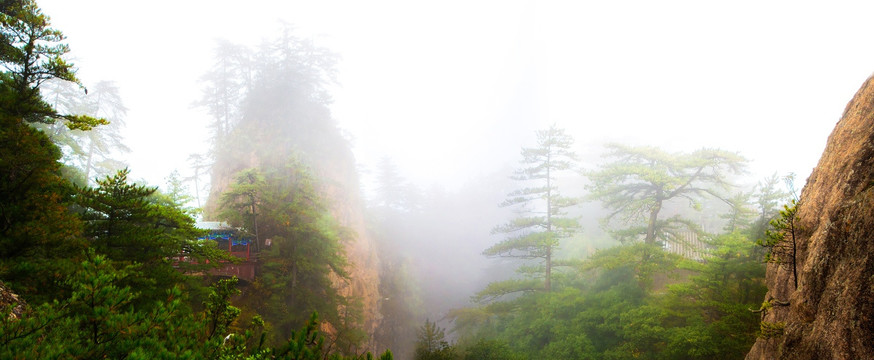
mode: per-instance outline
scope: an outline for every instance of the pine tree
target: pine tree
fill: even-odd
[[[318,311],[330,323],[338,325],[344,322],[345,311],[341,313],[339,309],[354,310],[336,291],[331,278],[348,279],[347,266],[342,243],[352,235],[338,224],[326,210],[320,196],[315,189],[312,178],[299,162],[291,161],[284,167],[262,171],[258,169],[248,169],[238,173],[237,180],[223,196],[221,217],[235,226],[240,226],[252,236],[255,232],[252,227],[256,226],[263,246],[264,239],[271,239],[271,245],[263,249],[260,255],[262,274],[256,282],[260,300],[251,305],[279,330],[276,336],[281,336],[304,322],[313,311]]]
[[[65,125],[70,128],[86,129],[101,122],[91,118],[61,115],[40,97],[40,85],[51,79],[60,79],[75,82],[74,69],[64,58],[68,49],[60,32],[50,27],[49,20],[31,0],[4,2],[0,18],[0,64],[6,70],[0,73],[0,276],[22,295],[30,296],[32,304],[69,296],[69,287],[64,284],[64,279],[72,271],[76,261],[71,259],[79,255],[85,244],[80,240],[81,223],[69,210],[72,188],[63,175],[60,159],[61,153],[46,135],[29,126],[37,122],[51,123],[59,119],[66,119]]]
[[[208,260],[217,260],[218,252],[201,249],[205,244],[195,241],[203,232],[194,228],[194,220],[177,204],[158,195],[157,188],[128,183],[129,169],[119,170],[116,175],[99,180],[97,188],[80,188],[76,200],[83,209],[82,219],[85,223],[84,233],[90,244],[97,252],[122,265],[140,264],[140,276],[129,277],[126,284],[142,292],[144,304],[162,296],[163,291],[182,281],[184,276],[174,268],[170,259],[184,254],[194,257],[207,257],[197,262],[204,263]]]
[[[756,215],[756,211],[750,207],[750,203],[751,193],[743,192],[738,192],[725,200],[730,207],[729,212],[720,216],[723,219],[728,220],[723,230],[730,233],[736,231],[748,229],[751,226]]]
[[[694,223],[679,216],[664,219],[661,212],[671,200],[684,200],[689,202],[692,208],[698,208],[702,197],[711,196],[721,199],[726,197],[719,192],[732,188],[727,176],[743,172],[746,160],[738,154],[716,149],[703,149],[690,153],[669,153],[653,147],[633,147],[614,144],[608,146],[608,152],[605,156],[613,159],[597,171],[589,173],[592,184],[588,187],[591,192],[590,198],[599,200],[612,213],[604,220],[608,225],[620,227],[614,234],[621,240],[636,240],[640,234],[644,235],[643,242],[654,245],[658,240],[676,240],[682,238],[682,232],[697,229]],[[615,218],[620,218],[622,224],[610,224]]]
[[[425,324],[417,331],[418,339],[416,343],[414,358],[416,360],[451,360],[455,358],[455,352],[453,347],[446,341],[444,329],[437,327],[436,323],[426,319]]]
[[[42,98],[40,94],[41,86],[47,81],[54,79],[68,81],[81,85],[75,74],[75,67],[64,58],[69,51],[69,46],[63,42],[65,38],[62,32],[50,27],[50,18],[44,14],[34,0],[21,0],[6,4],[4,12],[0,12],[0,63],[7,71],[2,73],[2,86],[0,86],[0,105],[4,113],[31,123],[39,122],[52,123],[58,120],[64,120],[70,129],[88,130],[98,125],[106,124],[105,120],[79,115],[61,114]]]
[[[508,257],[530,260],[540,260],[541,264],[520,267],[519,271],[529,277],[523,280],[515,279],[490,285],[476,296],[480,299],[496,298],[511,292],[535,290],[539,288],[549,292],[552,288],[553,257],[561,239],[568,237],[578,230],[579,224],[576,218],[566,217],[566,209],[578,204],[578,199],[561,196],[556,181],[558,174],[562,171],[574,169],[577,159],[571,148],[574,140],[562,130],[552,125],[549,129],[537,132],[537,147],[522,149],[522,163],[524,167],[518,170],[512,178],[530,185],[510,193],[501,206],[516,206],[520,208],[521,216],[493,229],[493,233],[507,235],[506,239],[485,250],[483,254],[487,256]],[[539,280],[530,277],[540,276],[543,280],[541,285]]]

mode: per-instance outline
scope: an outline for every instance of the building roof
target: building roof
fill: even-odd
[[[199,221],[195,223],[195,227],[199,229],[206,230],[237,230],[236,228],[232,227],[226,222],[214,221]]]

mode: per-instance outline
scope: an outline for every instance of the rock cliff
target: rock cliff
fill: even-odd
[[[360,324],[369,336],[370,343],[366,345],[369,350],[382,350],[382,345],[373,342],[375,332],[381,321],[382,317],[379,312],[379,260],[374,240],[367,231],[364,214],[364,207],[359,190],[359,183],[354,156],[351,151],[342,141],[336,139],[331,143],[337,145],[321,149],[318,153],[301,151],[298,152],[307,164],[311,165],[312,174],[318,179],[318,190],[325,198],[328,209],[340,225],[353,231],[354,236],[345,245],[345,252],[349,265],[346,270],[350,276],[348,280],[334,279],[335,287],[341,295],[360,302],[363,322]],[[269,155],[255,149],[240,151],[234,159],[218,162],[213,172],[210,196],[205,208],[205,215],[215,217],[222,193],[228,189],[235,173],[243,169],[262,166],[270,166],[271,161],[267,158],[275,157],[282,158],[282,154],[290,154],[289,150],[271,146],[274,152]]]
[[[746,359],[874,359],[874,84],[874,83],[874,77],[868,79],[850,102],[829,138],[825,151],[802,191],[797,212],[801,232],[797,238],[798,289],[794,289],[792,267],[769,264],[767,275],[768,292],[765,300],[775,304],[763,314],[763,322],[776,325],[777,335],[769,339],[760,338],[747,355]],[[789,142],[785,150],[791,152],[793,146],[805,146]]]

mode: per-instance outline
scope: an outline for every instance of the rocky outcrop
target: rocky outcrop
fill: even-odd
[[[746,359],[874,359],[874,79],[869,78],[848,105],[830,137],[822,157],[807,181],[800,198],[798,216],[801,232],[797,239],[798,288],[795,290],[791,266],[769,264],[767,275],[768,292],[765,300],[774,304],[763,316],[763,323],[772,327],[774,337],[757,340]],[[788,142],[785,149],[791,153],[793,146],[804,146]]]
[[[9,306],[12,306],[11,311],[8,315],[9,319],[20,319],[26,310],[27,306],[26,302],[16,294],[9,289],[4,283],[0,282],[0,309],[4,309]]]
[[[324,148],[317,152],[298,152],[309,166],[313,176],[318,179],[318,191],[324,196],[328,210],[341,225],[350,230],[353,236],[344,243],[345,254],[349,265],[346,270],[349,276],[348,280],[333,276],[334,285],[339,294],[360,304],[362,319],[361,328],[369,335],[370,343],[364,344],[370,351],[382,351],[384,346],[374,343],[374,334],[382,319],[379,309],[379,260],[374,241],[367,230],[354,155],[347,146],[336,146],[329,148]],[[290,154],[290,151],[275,150],[274,154],[266,155],[250,149],[250,152],[239,151],[237,160],[225,162],[213,169],[213,179],[210,196],[205,208],[207,216],[215,218],[222,193],[228,189],[233,179],[233,174],[243,169],[262,166],[270,166],[270,161],[282,158],[281,154]],[[334,330],[329,327],[325,329],[330,333]],[[264,160],[271,157],[276,157],[271,160]]]
[[[334,279],[339,293],[347,298],[361,301],[364,323],[362,324],[370,339],[369,350],[377,352],[385,351],[379,344],[374,343],[374,335],[382,319],[379,309],[379,287],[380,281],[379,272],[380,266],[375,241],[367,230],[364,214],[364,205],[359,191],[360,187],[353,154],[348,148],[343,148],[335,155],[335,160],[330,162],[331,166],[315,166],[316,176],[324,181],[322,188],[332,214],[342,225],[352,230],[354,235],[345,245],[345,253],[350,265],[348,269],[349,280]]]

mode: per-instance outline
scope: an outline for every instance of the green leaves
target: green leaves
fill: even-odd
[[[105,119],[99,118],[95,118],[90,116],[84,115],[64,115],[60,117],[67,120],[66,125],[68,129],[73,130],[79,130],[86,131],[91,130],[96,127],[102,125],[107,125],[110,123]]]
[[[799,204],[795,199],[791,199],[789,204],[784,205],[777,218],[770,221],[771,229],[767,229],[765,233],[765,237],[757,241],[758,245],[766,248],[767,252],[765,256],[765,261],[769,263],[773,263],[779,266],[792,266],[794,285],[797,289],[798,283],[796,256],[797,250],[797,238],[800,234],[802,230],[798,223],[799,220],[797,214]]]
[[[726,197],[721,192],[730,188],[728,176],[743,173],[746,160],[737,154],[717,149],[702,149],[688,154],[678,153],[672,154],[653,147],[634,147],[615,144],[611,144],[605,157],[612,159],[597,171],[587,173],[592,183],[587,187],[590,192],[589,198],[599,200],[611,213],[605,221],[611,227],[620,228],[646,226],[644,242],[653,243],[658,239],[666,240],[665,232],[659,230],[660,213],[664,204],[673,199],[684,199],[690,202],[693,208],[698,208],[698,199],[707,196],[716,197],[722,199]],[[671,221],[674,225],[681,222]]]
[[[292,329],[294,325],[302,323],[316,310],[332,325],[350,324],[350,331],[345,333],[351,336],[356,313],[355,307],[336,291],[333,281],[348,279],[347,262],[342,244],[354,236],[351,231],[340,226],[324,206],[321,196],[315,189],[315,181],[300,162],[291,160],[279,167],[266,169],[253,168],[241,171],[236,176],[236,181],[223,196],[221,217],[233,225],[240,226],[255,237],[259,248],[262,272],[254,285],[257,293],[247,305],[262,314],[267,321],[280,329]],[[277,333],[271,342],[278,343],[285,334]],[[272,239],[272,246],[264,248],[264,239]],[[347,311],[343,314],[337,311],[342,305]]]
[[[296,359],[313,360],[332,359],[336,360],[373,359],[372,355],[364,354],[359,357],[345,357],[330,353],[323,336],[319,333],[320,321],[314,312],[301,330],[289,332],[285,345],[273,349],[264,346],[263,321],[256,315],[248,329],[232,328],[232,324],[238,317],[240,310],[230,304],[230,298],[240,292],[236,288],[236,278],[222,280],[212,285],[202,313],[195,313],[183,306],[185,295],[179,287],[169,289],[161,300],[149,311],[134,306],[140,295],[130,287],[120,285],[124,278],[137,273],[136,266],[119,266],[104,256],[89,251],[73,277],[68,280],[74,295],[63,301],[36,306],[22,314],[21,318],[12,320],[5,311],[0,314],[0,358],[66,358],[77,359],[116,358],[148,359],[161,358],[198,359]],[[391,353],[387,351],[378,359],[391,360]]]
[[[562,171],[572,169],[578,157],[570,150],[574,140],[561,129],[553,126],[548,129],[537,132],[537,147],[522,149],[522,167],[515,172],[513,179],[526,182],[526,186],[508,194],[508,199],[501,203],[501,207],[512,206],[521,208],[520,215],[493,229],[491,234],[504,234],[508,237],[482,252],[487,256],[512,257],[522,259],[542,259],[543,265],[541,273],[544,274],[544,290],[551,291],[553,251],[558,248],[560,239],[570,236],[579,229],[579,221],[575,218],[563,217],[565,209],[578,205],[579,199],[561,196],[555,182],[557,175]],[[534,272],[524,271],[527,276],[540,276]],[[501,296],[489,296],[490,300]]]
[[[506,295],[523,292],[529,292],[541,289],[544,281],[536,279],[509,279],[503,281],[493,282],[487,285],[486,288],[480,291],[472,297],[472,300],[479,303],[484,303],[493,301],[501,298]]]
[[[743,357],[759,331],[759,315],[749,312],[748,308],[757,306],[764,294],[764,269],[756,257],[755,244],[739,232],[714,238],[711,242],[715,248],[706,262],[684,260],[666,252],[658,246],[639,243],[602,250],[580,266],[588,280],[580,287],[566,287],[550,293],[527,291],[509,301],[494,302],[471,309],[455,310],[451,314],[464,341],[458,347],[480,351],[482,339],[506,343],[509,351],[494,349],[497,353],[523,354],[531,359],[735,359]],[[483,302],[521,290],[537,288],[536,280],[527,281],[519,279],[492,284],[472,299]]]
[[[143,292],[144,306],[150,306],[150,301],[162,297],[164,290],[182,282],[184,278],[182,273],[174,268],[168,259],[185,254],[194,258],[201,265],[197,266],[182,265],[182,271],[214,267],[218,259],[227,259],[227,255],[212,249],[205,249],[196,239],[204,233],[194,228],[194,220],[173,200],[157,193],[157,188],[128,183],[129,169],[119,171],[113,176],[98,180],[98,188],[79,188],[76,200],[82,211],[81,217],[85,224],[84,234],[93,249],[121,264],[142,263],[139,276],[128,277],[125,283]]]
[[[0,98],[3,111],[10,115],[23,118],[29,122],[51,122],[58,119],[64,119],[71,122],[70,129],[88,129],[101,123],[100,120],[76,116],[59,114],[41,98],[39,88],[46,80],[57,79],[80,84],[75,74],[75,67],[63,58],[69,51],[69,46],[61,42],[65,40],[64,35],[59,31],[50,27],[50,19],[39,8],[33,0],[21,0],[7,6],[4,12],[0,13],[0,62],[10,76],[3,77],[10,91]]]
[[[430,322],[427,318],[425,323],[421,328],[417,330],[418,339],[416,343],[414,358],[416,360],[451,360],[455,359],[455,350],[446,340],[444,330],[438,327],[434,322]]]

